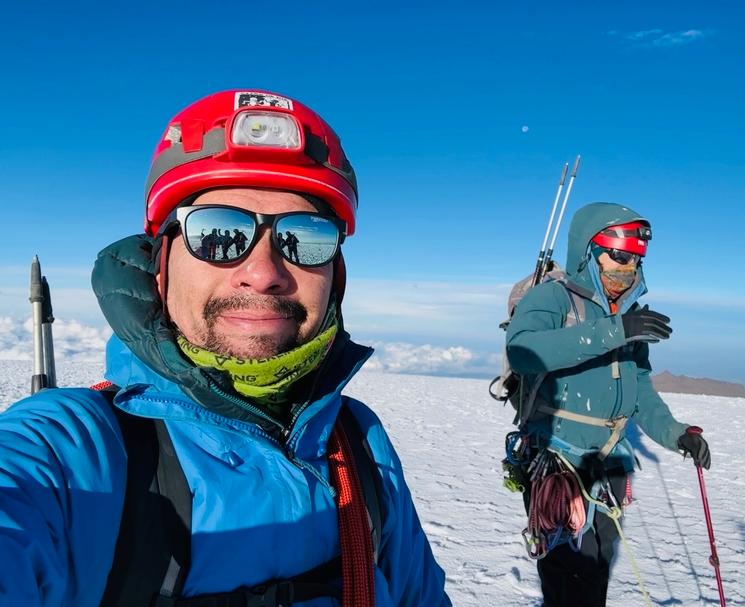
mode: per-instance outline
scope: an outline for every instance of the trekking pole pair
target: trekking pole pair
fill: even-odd
[[[56,386],[56,373],[54,355],[52,331],[52,324],[54,320],[49,287],[46,277],[42,276],[38,256],[34,256],[31,266],[30,287],[30,293],[29,300],[32,305],[33,317],[33,330],[34,362],[31,391],[32,395],[44,388]]]
[[[580,157],[579,154],[576,158],[555,226],[553,225],[559,200],[560,199],[569,165],[565,162],[553,204],[549,220],[547,227],[538,257],[533,277],[532,286],[538,285],[549,268],[557,236],[580,163]],[[548,250],[546,248],[553,227],[553,233]]]

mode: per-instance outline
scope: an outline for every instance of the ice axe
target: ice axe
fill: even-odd
[[[702,467],[700,463],[695,463],[696,466],[706,523],[707,527],[711,550],[709,561],[715,571],[721,607],[726,607],[726,603],[720,569],[719,559],[717,553],[713,528],[709,505],[705,485]],[[703,431],[700,427],[694,426],[689,426],[686,431],[690,435],[700,435]]]

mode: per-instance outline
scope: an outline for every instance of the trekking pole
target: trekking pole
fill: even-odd
[[[564,185],[565,179],[568,169],[568,163],[564,163],[562,172],[556,193],[547,227],[541,247],[537,261],[533,279],[532,286],[537,285],[541,275],[541,271],[546,253],[546,247],[553,222],[559,199]]]
[[[46,276],[42,276],[42,293],[43,297],[42,306],[42,342],[44,358],[44,371],[47,377],[47,387],[56,387],[56,372],[53,341],[52,326],[54,319],[49,285]]]
[[[726,607],[726,606],[718,556],[716,548],[713,527],[707,495],[704,481],[703,470],[701,464],[696,464],[701,495],[710,544],[711,550],[709,561],[715,571],[720,602],[721,607]],[[690,434],[702,434],[701,428],[695,427],[689,427],[686,431]]]
[[[31,266],[30,285],[30,293],[29,300],[32,304],[33,320],[33,333],[34,363],[32,380],[31,393],[34,394],[48,385],[48,378],[44,371],[44,359],[43,336],[42,324],[44,291],[43,290],[40,266],[38,256],[34,255]]]
[[[545,258],[543,264],[539,277],[539,283],[546,271],[547,271],[552,258],[554,247],[556,240],[567,204],[578,170],[580,162],[580,154],[576,158],[563,200],[559,215],[554,230],[550,245]]]

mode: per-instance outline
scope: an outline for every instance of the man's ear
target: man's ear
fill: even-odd
[[[163,311],[167,313],[166,298],[168,285],[167,276],[167,263],[170,244],[170,239],[168,234],[163,234],[158,240],[159,248],[153,250],[154,257],[153,262],[154,277],[163,307]]]

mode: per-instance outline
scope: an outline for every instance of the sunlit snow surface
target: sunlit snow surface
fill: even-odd
[[[489,399],[486,381],[386,374],[362,371],[347,388],[347,393],[367,402],[381,417],[399,453],[424,527],[437,558],[447,573],[447,588],[455,606],[540,606],[541,600],[534,563],[527,558],[519,534],[526,522],[520,496],[501,487],[501,463],[504,435],[510,428],[511,412]],[[709,546],[694,466],[675,453],[664,450],[645,437],[634,433],[643,470],[634,476],[635,502],[626,514],[625,531],[640,566],[654,605],[719,605],[713,568],[708,564]],[[705,474],[728,606],[745,606],[745,400],[683,395],[664,395],[678,420],[703,426],[712,449],[713,469]],[[627,556],[621,552],[610,584],[608,606],[612,607],[644,605]],[[29,362],[0,361],[0,409],[27,393],[30,380]],[[100,366],[70,362],[58,368],[61,385],[89,385],[102,378]]]

